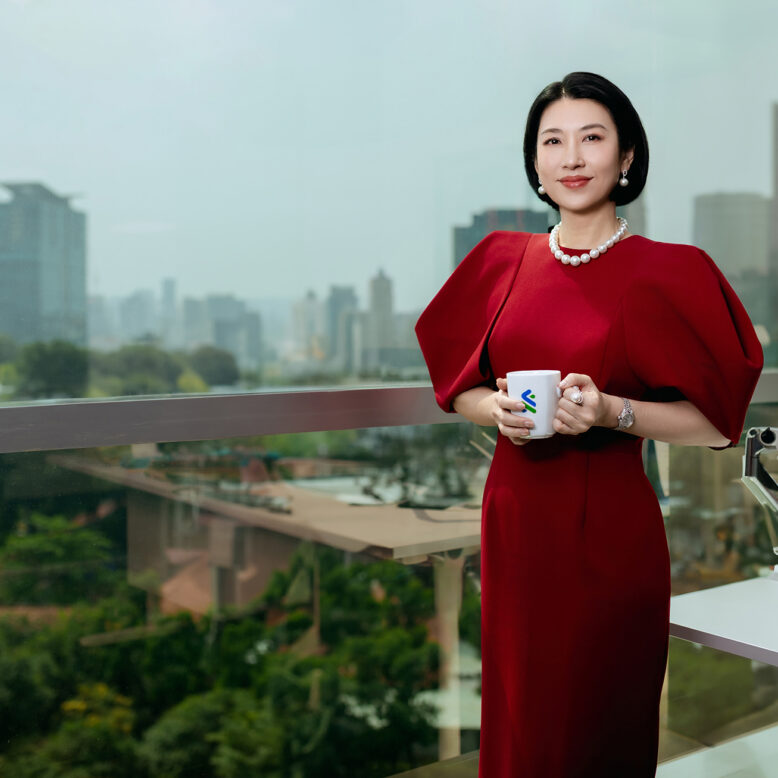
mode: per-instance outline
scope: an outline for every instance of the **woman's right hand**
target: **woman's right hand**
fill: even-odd
[[[515,445],[525,445],[529,440],[529,429],[535,426],[531,419],[524,416],[515,415],[510,411],[524,409],[524,403],[509,397],[507,393],[507,378],[497,378],[497,392],[493,393],[490,414],[500,433],[505,436]]]

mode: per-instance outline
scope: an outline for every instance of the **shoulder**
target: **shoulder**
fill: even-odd
[[[520,247],[526,244],[533,234],[525,232],[518,232],[502,230],[498,230],[490,233],[483,238],[475,247],[468,256],[474,253],[487,254],[491,257],[499,257],[504,254],[510,254],[515,255],[515,250]]]
[[[690,292],[691,286],[724,280],[723,275],[711,257],[703,250],[693,245],[655,241],[638,235],[629,238],[630,246],[630,265],[632,281],[644,287],[647,285],[665,288],[669,286],[686,286]]]
[[[532,233],[505,231],[501,230],[491,232],[480,241],[455,268],[453,276],[474,275],[481,276],[485,274],[489,276],[515,272]]]
[[[441,311],[445,313],[466,309],[476,309],[486,316],[491,316],[501,305],[508,293],[518,270],[530,233],[494,231],[481,240],[456,267],[420,317],[417,327],[434,318]]]

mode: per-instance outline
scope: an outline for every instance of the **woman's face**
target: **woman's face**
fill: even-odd
[[[622,170],[629,168],[634,154],[630,151],[621,154],[616,126],[608,110],[595,100],[562,98],[550,104],[542,114],[539,126],[536,153],[536,169],[540,181],[549,197],[559,205],[561,212],[590,213],[606,206],[613,207],[609,194],[618,181]]]

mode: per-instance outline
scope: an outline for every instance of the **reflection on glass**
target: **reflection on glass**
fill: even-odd
[[[0,694],[3,770],[56,770],[75,764],[91,775],[106,769],[117,775],[202,775],[271,774],[387,776],[478,745],[478,644],[479,614],[477,578],[479,491],[486,459],[467,444],[472,431],[461,424],[418,429],[376,430],[4,457],[2,470],[4,503],[0,559],[0,643],[6,668],[0,680],[8,694]]]
[[[722,451],[712,451],[703,447],[671,447],[657,443],[658,459],[666,469],[664,506],[671,561],[673,595],[754,577],[765,573],[775,560],[763,510],[741,482],[743,446]],[[751,405],[744,427],[774,425],[778,408],[775,404]]]
[[[271,774],[384,776],[477,749],[480,718],[480,500],[491,446],[477,427],[454,425],[330,432],[84,451],[7,455],[0,460],[0,772],[23,776],[72,764],[89,771],[133,776]],[[649,472],[663,496],[677,592],[759,574],[772,553],[763,526],[737,481],[740,451],[715,453],[688,447],[659,448],[648,457]],[[668,758],[778,718],[774,671],[761,665],[673,640],[664,695],[661,759]],[[754,407],[750,423],[775,410]]]

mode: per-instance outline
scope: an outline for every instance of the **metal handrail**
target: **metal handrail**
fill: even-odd
[[[387,385],[351,388],[338,387],[235,394],[153,397],[125,399],[34,402],[0,407],[0,453],[81,448],[161,442],[206,440],[253,435],[305,432],[373,427],[432,424],[461,421],[461,416],[443,413],[437,406],[429,384]],[[762,372],[752,403],[778,403],[778,368]]]

